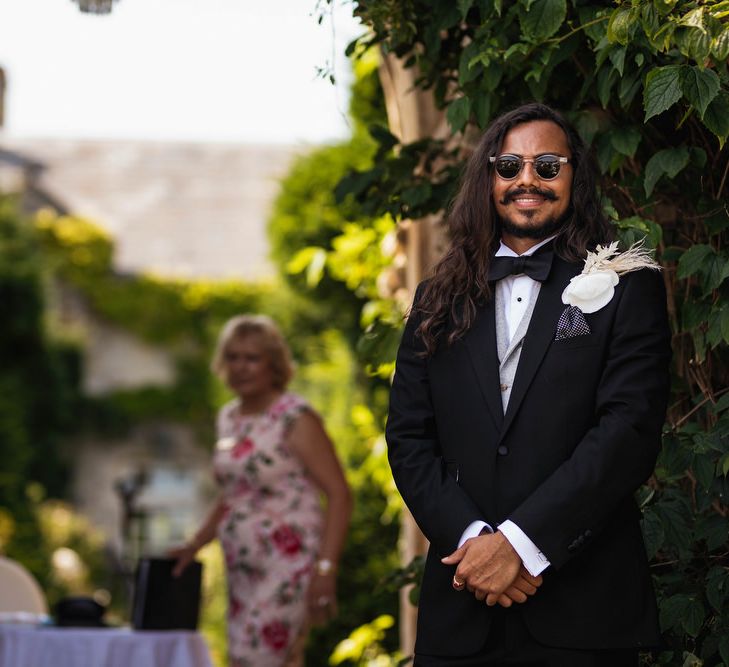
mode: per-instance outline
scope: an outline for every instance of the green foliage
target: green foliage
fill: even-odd
[[[47,566],[38,558],[39,538],[37,519],[31,508],[27,495],[28,482],[34,481],[53,494],[63,493],[66,481],[66,470],[60,451],[60,438],[74,427],[74,411],[77,405],[78,352],[75,348],[51,339],[45,328],[41,260],[35,236],[21,218],[13,201],[8,198],[0,198],[0,300],[3,304],[4,323],[0,331],[0,448],[0,507],[7,519],[5,534],[2,538],[4,551],[11,556],[28,554],[31,558],[27,565],[35,575],[41,576]]]
[[[95,312],[111,322],[120,325],[151,343],[178,344],[182,341],[207,342],[218,325],[230,317],[241,312],[257,312],[274,291],[274,286],[269,284],[249,284],[231,280],[225,281],[175,280],[149,274],[121,275],[112,269],[113,241],[97,224],[79,217],[58,215],[49,210],[42,210],[36,216],[34,222],[42,241],[43,252],[54,274],[82,292]]]
[[[729,197],[727,193],[729,118],[729,2],[714,0],[698,3],[681,0],[624,0],[614,3],[568,0],[459,0],[455,3],[444,0],[355,0],[354,12],[371,30],[349,47],[351,52],[376,45],[418,70],[417,86],[431,91],[455,135],[448,142],[425,139],[405,146],[381,127],[369,128],[377,146],[371,167],[351,170],[336,188],[339,202],[355,202],[373,219],[389,214],[397,222],[444,211],[451,197],[474,134],[504,110],[535,99],[564,110],[593,150],[600,170],[605,209],[614,221],[625,244],[646,236],[664,266],[674,335],[673,392],[662,451],[655,474],[639,494],[643,509],[643,527],[658,592],[666,650],[652,659],[659,665],[729,664],[729,517],[727,478],[729,471],[729,306]],[[319,269],[333,275],[341,252],[331,245],[315,244]],[[382,269],[376,260],[361,281],[373,283]],[[378,332],[373,330],[369,345],[376,346]]]
[[[387,399],[387,385],[379,376],[360,373],[356,362],[367,357],[372,371],[390,375],[379,364],[375,356],[358,344],[363,327],[377,326],[379,321],[392,322],[392,329],[397,332],[402,316],[392,302],[379,296],[377,276],[390,262],[382,249],[394,236],[394,221],[388,216],[371,216],[355,198],[335,198],[335,188],[349,169],[367,169],[373,162],[375,143],[369,133],[379,133],[385,121],[384,104],[377,77],[377,59],[367,52],[357,61],[350,112],[353,118],[353,137],[346,143],[317,149],[297,160],[283,181],[268,227],[274,259],[293,291],[311,305],[310,324],[302,322],[304,332],[309,326],[322,328],[329,342],[322,349],[316,344],[308,346],[300,378],[307,382],[304,392],[317,407],[322,407],[355,496],[354,512],[342,561],[338,585],[339,615],[325,627],[313,628],[307,648],[307,664],[323,665],[342,638],[351,634],[373,640],[372,646],[362,646],[361,660],[373,658],[369,664],[383,664],[384,651],[393,651],[397,643],[396,632],[375,636],[356,629],[382,614],[393,616],[397,613],[397,591],[380,584],[397,565],[396,545],[399,528],[396,520],[400,507],[389,470],[382,433]],[[331,391],[320,392],[323,386],[314,379],[327,376]],[[334,405],[343,418],[341,422],[332,414]]]
[[[329,660],[329,665],[339,665],[347,661],[351,664],[360,665],[364,667],[371,665],[377,665],[377,667],[394,667],[399,664],[399,657],[393,657],[383,653],[381,646],[381,642],[385,636],[386,631],[394,626],[395,622],[393,617],[389,615],[380,615],[372,621],[357,628],[345,639],[337,645]]]

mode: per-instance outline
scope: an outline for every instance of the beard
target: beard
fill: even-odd
[[[539,241],[549,237],[557,233],[571,216],[571,205],[566,212],[559,218],[551,217],[540,223],[532,223],[531,219],[536,215],[536,211],[523,211],[522,216],[526,218],[526,222],[517,223],[513,217],[507,216],[499,219],[501,231],[517,238],[526,238]],[[504,205],[516,197],[523,194],[535,194],[541,196],[550,201],[556,201],[557,197],[551,189],[532,188],[515,188],[507,192],[500,203]]]
[[[559,218],[551,217],[540,223],[532,224],[530,222],[518,224],[510,217],[499,218],[501,231],[517,238],[526,238],[534,240],[542,240],[555,234],[562,228],[570,214],[566,214]],[[533,212],[528,212],[524,215],[528,218],[533,217]]]

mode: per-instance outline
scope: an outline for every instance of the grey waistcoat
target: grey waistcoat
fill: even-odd
[[[505,305],[502,291],[496,284],[495,295],[495,317],[497,348],[499,364],[500,381],[503,411],[506,412],[507,407],[518,365],[525,335],[529,325],[541,286],[541,282],[533,292],[531,299],[517,328],[511,341],[508,340],[508,327],[505,314]]]

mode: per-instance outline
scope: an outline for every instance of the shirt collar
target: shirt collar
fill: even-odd
[[[529,256],[541,247],[555,239],[557,235],[555,234],[528,249],[527,251],[520,255],[500,241],[500,246],[494,255],[498,257],[504,256],[508,257]]]

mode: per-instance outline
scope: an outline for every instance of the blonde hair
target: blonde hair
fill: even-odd
[[[252,335],[257,335],[261,338],[264,349],[269,361],[274,378],[274,387],[279,390],[285,389],[293,376],[295,366],[287,343],[274,321],[269,317],[265,315],[244,314],[233,317],[225,323],[218,337],[211,364],[211,370],[224,380],[226,369],[225,353],[230,342],[234,339],[240,339]]]

